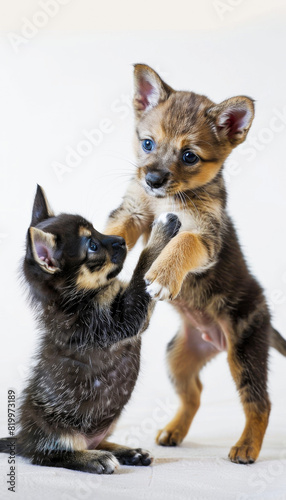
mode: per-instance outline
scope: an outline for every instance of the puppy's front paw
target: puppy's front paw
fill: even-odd
[[[150,283],[149,280],[145,279],[146,286],[146,290],[152,299],[157,300],[167,300],[171,298],[171,296],[170,292],[167,287],[165,287],[155,280],[153,283]]]
[[[146,291],[153,299],[158,300],[171,300],[175,298],[178,294],[180,290],[181,286],[181,282],[177,278],[172,271],[172,262],[169,267],[162,267],[155,263],[154,263],[146,274],[144,278],[146,285]]]
[[[165,212],[167,213],[163,213],[154,221],[153,226],[153,231],[159,231],[164,233],[168,238],[172,238],[177,235],[181,226],[181,223],[178,217],[175,213],[169,213]]]

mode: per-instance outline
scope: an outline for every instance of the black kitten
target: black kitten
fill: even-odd
[[[35,308],[37,319],[43,335],[35,367],[24,393],[19,416],[20,429],[17,438],[17,454],[30,458],[33,464],[61,467],[95,473],[112,473],[119,463],[131,465],[149,465],[153,459],[147,451],[119,446],[105,440],[131,395],[137,378],[140,364],[141,333],[145,330],[154,305],[145,290],[144,275],[163,248],[178,231],[180,223],[175,214],[167,214],[154,224],[148,246],[144,249],[128,286],[115,278],[121,270],[126,256],[126,247],[123,238],[99,234],[88,221],[77,215],[62,214],[55,216],[48,207],[43,190],[38,186],[33,208],[32,220],[27,236],[27,245],[23,268],[25,278],[30,288],[32,304]],[[0,451],[9,452],[8,440],[0,440]]]

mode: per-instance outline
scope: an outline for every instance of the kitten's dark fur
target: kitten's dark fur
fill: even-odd
[[[129,285],[124,285],[116,277],[121,270],[126,256],[126,248],[123,238],[103,235],[96,231],[90,223],[78,215],[61,214],[56,216],[51,212],[42,189],[38,187],[34,203],[31,225],[28,231],[26,253],[23,269],[25,278],[30,288],[31,301],[35,309],[39,326],[43,334],[36,365],[24,393],[19,418],[20,430],[17,436],[17,453],[30,459],[34,464],[61,467],[95,473],[112,473],[119,463],[133,465],[149,465],[153,459],[147,451],[124,447],[105,441],[131,395],[139,372],[141,339],[139,334],[147,327],[153,304],[145,289],[144,275],[163,248],[178,231],[180,223],[174,214],[169,214],[155,223],[148,246],[142,253]],[[0,441],[0,451],[7,452],[8,439]]]

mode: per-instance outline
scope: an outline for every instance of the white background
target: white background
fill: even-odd
[[[235,0],[166,3],[156,2],[97,2],[73,0],[64,5],[25,41],[16,46],[14,34],[23,36],[27,20],[35,23],[42,8],[37,1],[14,1],[12,9],[0,2],[2,37],[0,47],[1,74],[0,83],[0,213],[1,299],[0,320],[1,342],[1,435],[6,435],[6,393],[10,386],[20,392],[27,374],[38,335],[17,276],[19,262],[24,253],[25,235],[29,224],[36,183],[43,185],[54,211],[79,213],[90,219],[97,230],[103,230],[108,213],[118,205],[134,168],[132,147],[133,117],[130,101],[132,94],[132,63],[144,62],[154,67],[172,87],[207,94],[215,103],[237,94],[249,95],[256,100],[256,115],[247,144],[238,148],[227,161],[226,174],[229,197],[229,211],[233,217],[250,267],[263,285],[273,313],[273,324],[286,336],[285,184],[286,180],[285,155],[286,122],[285,9],[282,2],[239,1]],[[205,386],[201,407],[183,447],[167,450],[152,445],[155,429],[167,423],[177,399],[166,375],[164,356],[166,345],[178,328],[178,318],[168,304],[159,303],[144,339],[141,374],[132,399],[118,428],[118,438],[152,448],[158,460],[153,468],[154,483],[148,488],[148,496],[160,498],[156,488],[167,496],[176,491],[178,479],[183,489],[180,496],[203,490],[204,498],[270,498],[285,499],[285,470],[286,427],[285,418],[286,360],[276,352],[271,352],[269,384],[273,408],[264,446],[256,469],[230,464],[223,460],[243,429],[243,413],[223,354],[205,368],[202,378]],[[66,165],[67,150],[81,151],[85,131],[102,129],[100,143],[78,158],[78,164],[60,176],[55,169],[55,162]],[[119,477],[126,499],[130,483],[137,487],[136,480],[144,481],[150,472],[132,469],[132,482],[126,473]],[[31,469],[21,461],[18,498],[27,498],[25,478]],[[211,483],[195,481],[186,474],[190,465],[200,479],[206,468]],[[130,275],[140,249],[140,245],[128,259],[124,276]],[[47,483],[50,472],[39,472],[34,466],[32,475],[42,474],[34,490]],[[215,466],[225,474],[229,490],[217,484],[218,476]],[[263,478],[259,487],[255,476],[261,469]],[[81,493],[75,488],[75,498],[92,498]],[[104,480],[103,499],[111,484]],[[80,476],[64,471],[69,481]],[[160,418],[154,414],[154,408],[161,408]],[[5,472],[6,458],[0,457]]]

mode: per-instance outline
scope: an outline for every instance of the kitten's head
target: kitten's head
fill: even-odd
[[[217,105],[206,97],[192,92],[175,91],[161,79],[155,71],[146,65],[136,64],[134,74],[135,82],[134,107],[136,118],[136,129],[137,177],[148,194],[159,197],[170,196],[200,187],[214,179],[222,167],[225,160],[233,148],[244,141],[254,117],[254,105],[253,100],[245,96],[239,96],[228,99]]]
[[[116,277],[121,270],[126,256],[126,246],[123,238],[104,235],[95,230],[91,223],[79,215],[62,214],[55,216],[49,206],[42,188],[38,185],[33,207],[31,224],[28,230],[24,268],[25,276],[28,282],[39,297],[48,299],[59,294],[72,295],[79,291],[97,291],[110,284],[111,280]]]

